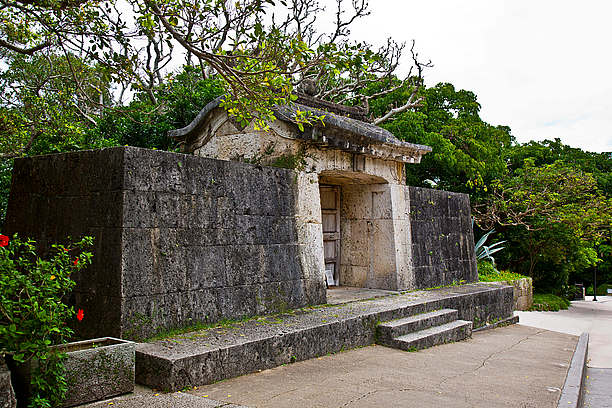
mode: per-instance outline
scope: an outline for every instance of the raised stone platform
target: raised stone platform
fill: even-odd
[[[418,291],[337,305],[299,309],[286,314],[264,317],[189,333],[138,345],[136,355],[136,382],[162,390],[175,391],[189,386],[209,384],[221,380],[281,365],[375,343],[378,323],[442,309],[456,309],[458,319],[474,322],[474,327],[511,316],[513,311],[513,291],[511,287],[481,284],[471,284],[426,291]]]
[[[394,291],[377,289],[363,288],[344,286],[338,286],[334,287],[327,288],[327,305],[338,305],[357,301],[370,300],[381,297],[402,294],[398,291]]]

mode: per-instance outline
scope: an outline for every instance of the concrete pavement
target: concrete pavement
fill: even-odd
[[[612,407],[612,296],[598,296],[598,301],[593,301],[593,297],[588,296],[585,301],[572,301],[568,310],[556,312],[514,312],[520,316],[521,324],[569,334],[589,333],[589,348],[587,364],[587,369],[584,390],[584,408],[605,408]]]
[[[357,407],[388,406],[425,408],[430,407],[556,407],[577,340],[577,335],[585,331],[591,333],[589,348],[590,359],[585,388],[584,408],[603,408],[612,407],[612,325],[612,297],[600,297],[598,303],[590,300],[574,302],[567,312],[517,312],[521,319],[521,324],[475,333],[470,340],[444,345],[413,353],[377,346],[370,346],[287,365],[197,388],[180,393],[162,393],[142,387],[134,394],[95,404],[96,408],[108,406],[127,408],[206,407]]]
[[[520,317],[520,324],[570,334],[579,335],[583,332],[588,332],[590,337],[589,342],[589,356],[588,367],[595,368],[612,368],[612,296],[598,296],[598,302],[593,302],[591,296],[587,296],[585,301],[572,301],[569,309],[557,312],[514,312]]]
[[[612,408],[612,368],[587,368],[587,375],[584,391],[585,389],[583,408]]]
[[[470,340],[438,346],[417,352],[406,352],[380,346],[370,346],[291,364],[181,392],[165,393],[137,385],[135,393],[88,405],[89,407],[152,408],[188,407],[201,408],[276,407],[413,407],[424,408],[431,407],[460,408],[469,407],[492,408],[497,407],[556,408],[578,337],[520,325],[513,325],[475,333]]]
[[[476,333],[471,340],[439,346],[413,353],[377,346],[371,346],[284,366],[202,387],[188,392],[193,395],[210,397],[215,400],[255,407],[417,407],[421,408],[432,407],[556,407],[560,393],[577,340],[575,336],[517,325]]]

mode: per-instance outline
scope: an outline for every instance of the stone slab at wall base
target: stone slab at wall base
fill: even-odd
[[[503,284],[508,285],[513,287],[514,291],[514,306],[515,310],[525,311],[530,309],[533,304],[533,289],[532,278],[528,277],[526,278],[520,279],[510,282],[500,282]]]
[[[439,309],[449,308],[457,309],[459,319],[473,321],[476,326],[510,317],[513,311],[512,288],[505,286],[473,284],[428,291],[411,292],[337,306],[300,310],[290,314],[238,323],[234,325],[195,332],[149,343],[138,344],[136,355],[136,382],[162,390],[175,391],[190,386],[207,384],[241,375],[374,343],[376,339],[376,327],[378,323]]]
[[[312,247],[305,244],[298,235],[296,173],[289,170],[130,147],[115,148],[15,159],[13,178],[4,232],[34,239],[43,249],[56,242],[65,242],[66,237],[95,236],[93,264],[75,276],[76,285],[72,302],[85,310],[85,318],[78,328],[80,337],[88,338],[108,336],[132,339],[145,338],[164,330],[205,322],[276,312],[325,302],[325,278],[304,267],[303,263],[318,264],[309,253]]]
[[[11,374],[5,362],[4,357],[0,355],[0,408],[15,408],[17,403],[14,390],[12,385]]]

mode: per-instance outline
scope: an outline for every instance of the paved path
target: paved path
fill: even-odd
[[[612,408],[612,368],[587,368],[587,376],[584,391],[585,389],[583,408]]]
[[[589,357],[588,366],[592,368],[612,368],[612,296],[598,296],[598,302],[592,301],[592,297],[587,297],[586,301],[572,301],[569,309],[557,312],[515,312],[520,317],[520,324],[570,334],[578,335],[584,332],[589,332]]]
[[[557,312],[515,312],[519,315],[521,324],[571,334],[589,333],[589,347],[587,363],[587,375],[585,386],[584,408],[612,408],[612,296],[599,296],[597,301],[593,301],[591,297],[587,297],[585,301],[573,301],[569,309]]]
[[[256,407],[437,407],[534,407],[543,408],[556,406],[577,340],[575,336],[518,325],[475,333],[471,340],[439,346],[413,353],[377,346],[371,346],[280,367],[198,388],[188,392],[195,396],[206,396],[215,400]]]

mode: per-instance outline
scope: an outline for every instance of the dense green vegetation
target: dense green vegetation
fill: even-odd
[[[0,107],[0,138],[6,145],[1,147],[0,153],[14,151],[15,146],[9,146],[9,142],[19,144],[37,134],[34,144],[23,155],[35,155],[105,147],[126,145],[173,151],[176,147],[175,142],[166,136],[168,130],[184,126],[190,122],[204,106],[223,92],[220,82],[214,79],[203,79],[200,71],[186,65],[177,73],[166,78],[166,82],[153,90],[155,103],[144,93],[135,93],[133,100],[128,105],[105,109],[100,111],[93,122],[79,116],[64,102],[54,100],[55,96],[51,96],[40,106],[36,109],[45,112],[47,105],[52,105],[56,109],[62,109],[52,118],[57,121],[47,125],[55,130],[35,129],[26,125],[29,120],[24,115],[35,117],[40,114],[30,111],[37,104],[39,99],[30,102],[29,95],[17,95],[17,105],[8,107]],[[9,194],[13,157],[4,157],[0,156],[0,227],[3,223]],[[9,117],[13,118],[11,123],[22,132],[22,136],[17,137],[14,128],[4,128]],[[27,89],[34,78],[22,79],[23,89]],[[72,91],[61,82],[58,86],[64,89],[70,99]],[[71,83],[66,78],[67,86]]]
[[[526,276],[520,274],[505,270],[499,271],[491,262],[485,261],[479,261],[478,264],[479,280],[483,282],[497,282],[501,281],[512,282],[521,279],[526,278]]]
[[[76,318],[82,320],[84,312],[68,304],[68,299],[75,285],[71,275],[91,264],[92,254],[86,251],[91,248],[93,241],[92,237],[86,237],[75,243],[53,245],[49,256],[44,259],[37,254],[34,241],[22,240],[18,236],[8,237],[0,234],[0,312],[0,351],[10,354],[13,362],[22,363],[34,360],[39,364],[32,364],[30,407],[53,407],[60,406],[67,390],[67,385],[62,362],[64,355],[50,349],[50,345],[62,343],[71,337]]]
[[[608,283],[600,284],[598,282],[597,289],[597,296],[606,296],[611,295],[608,293],[608,289],[612,289],[612,284]],[[591,284],[590,286],[586,288],[585,293],[586,291],[586,295],[588,295],[592,296],[593,294],[593,287]]]

